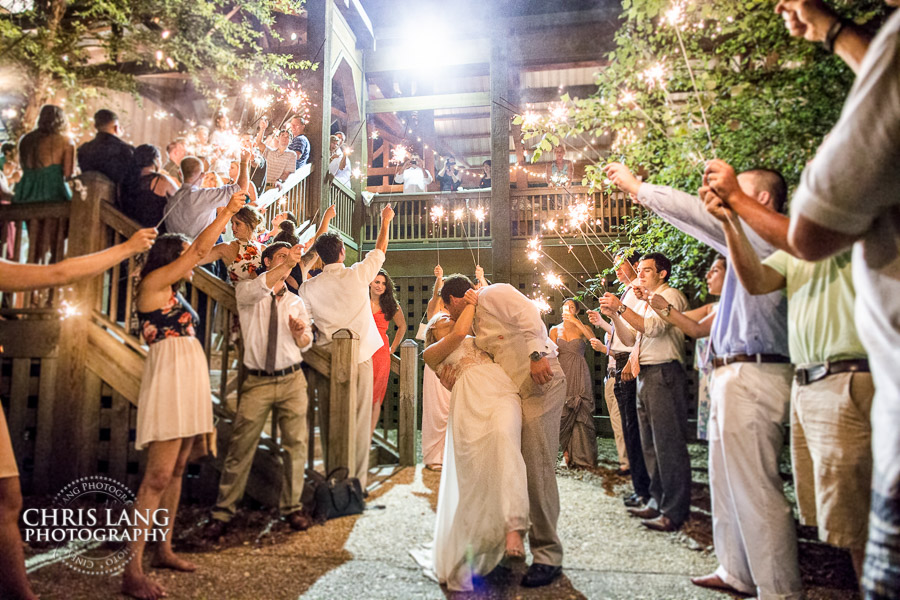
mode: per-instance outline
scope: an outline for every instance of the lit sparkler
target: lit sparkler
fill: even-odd
[[[552,310],[550,305],[546,298],[542,295],[531,299],[541,314],[547,314]]]
[[[432,234],[435,238],[436,242],[437,256],[437,261],[440,265],[440,243],[439,243],[442,226],[441,225],[445,212],[443,207],[439,205],[434,205],[430,210],[430,216],[432,223]],[[435,226],[439,227],[438,228],[435,234]]]
[[[479,208],[474,209],[473,214],[477,222],[476,229],[476,233],[478,233],[479,225],[481,230],[478,240],[478,250],[477,265],[480,265],[480,253],[481,239],[484,235],[484,230],[485,210],[481,207],[477,207]]]
[[[391,158],[390,162],[398,165],[403,163],[410,157],[410,153],[409,149],[405,146],[401,145],[396,145],[391,151]]]
[[[66,300],[62,300],[58,309],[60,316],[60,320],[65,320],[69,318],[75,317],[81,315],[80,311],[76,305],[70,303]]]

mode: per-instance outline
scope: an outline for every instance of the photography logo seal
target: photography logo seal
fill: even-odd
[[[97,475],[77,479],[67,485],[55,496],[51,508],[31,508],[22,512],[25,542],[56,543],[55,555],[70,568],[85,574],[108,575],[119,573],[133,557],[128,543],[143,538],[148,542],[164,541],[170,530],[167,510],[145,511],[134,508],[136,496],[128,487],[109,477]]]

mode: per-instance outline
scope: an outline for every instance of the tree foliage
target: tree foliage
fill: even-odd
[[[613,136],[612,150],[587,167],[583,184],[603,188],[609,185],[601,168],[610,160],[622,161],[650,182],[695,191],[701,183],[704,160],[716,157],[726,160],[739,170],[763,166],[781,171],[792,188],[822,139],[837,119],[854,75],[839,58],[827,54],[820,46],[788,37],[781,17],[773,12],[773,3],[756,0],[623,0],[620,27],[615,38],[615,49],[608,55],[609,65],[597,76],[598,92],[589,99],[561,99],[562,105],[550,110],[550,118],[517,117],[527,132],[542,134],[534,153],[538,157],[558,141],[582,140],[587,137]],[[706,295],[703,276],[713,251],[651,215],[637,211],[626,229],[630,243],[643,251],[661,251],[673,260],[673,283],[698,299]],[[844,16],[863,22],[883,16],[881,0],[861,0],[842,10]],[[710,127],[709,137],[703,123],[700,101]],[[688,63],[697,82],[695,94]]]
[[[309,60],[297,61],[287,54],[265,51],[260,44],[265,27],[278,38],[273,26],[278,13],[298,13],[304,0],[37,0],[26,10],[0,15],[0,37],[5,43],[0,49],[0,64],[13,71],[22,84],[19,92],[26,107],[23,121],[30,127],[39,106],[61,92],[73,107],[102,88],[136,92],[136,75],[175,71],[189,74],[196,88],[202,92],[254,77],[278,81],[293,80],[292,70],[313,67]]]

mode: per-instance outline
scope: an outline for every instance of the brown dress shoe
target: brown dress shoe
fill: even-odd
[[[654,531],[667,532],[671,532],[679,530],[681,525],[677,525],[666,516],[662,514],[653,519],[645,519],[641,521],[642,525]]]
[[[717,575],[714,573],[704,576],[691,578],[691,583],[700,587],[722,591],[742,596],[748,596],[752,595],[740,591],[725,582]]]
[[[637,517],[643,519],[654,519],[660,516],[661,513],[657,510],[653,508],[649,507],[645,507],[641,508],[629,508],[628,511],[632,516]]]
[[[297,531],[306,531],[312,524],[308,516],[302,513],[302,511],[296,511],[291,513],[285,517],[291,528]]]

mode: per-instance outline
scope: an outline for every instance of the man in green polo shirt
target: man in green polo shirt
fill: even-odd
[[[852,279],[850,250],[819,262],[808,262],[786,252],[789,218],[770,211],[758,211],[743,197],[739,187],[732,184],[733,169],[722,161],[710,161],[701,193],[708,211],[722,221],[728,243],[731,262],[745,288],[754,296],[784,289],[788,299],[788,325],[790,358],[795,367],[791,401],[791,448],[797,499],[802,524],[818,526],[820,540],[849,550],[858,578],[862,571],[867,535],[872,465],[870,412],[874,389],[865,350],[857,334],[854,316],[855,291]],[[780,249],[762,261],[754,251],[743,229],[743,224]]]

